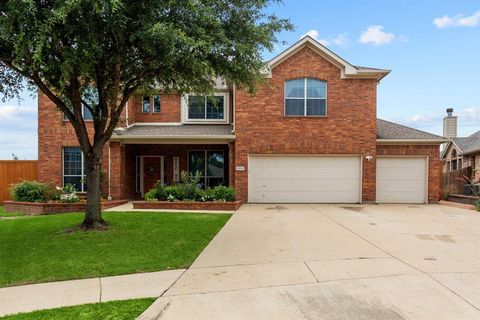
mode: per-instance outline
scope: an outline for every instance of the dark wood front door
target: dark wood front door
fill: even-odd
[[[161,157],[143,157],[143,174],[144,194],[153,188],[153,187],[158,180],[161,180],[162,175],[161,172],[162,168],[161,167]]]

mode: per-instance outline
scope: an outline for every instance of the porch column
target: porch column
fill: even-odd
[[[229,156],[228,157],[229,161],[228,165],[229,183],[230,188],[235,186],[235,142],[229,142],[228,147]]]
[[[113,199],[126,199],[125,188],[125,147],[118,142],[110,142],[110,194]]]

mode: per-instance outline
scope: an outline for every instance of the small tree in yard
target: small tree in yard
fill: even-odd
[[[0,2],[0,92],[6,98],[13,98],[26,88],[33,90],[37,88],[48,97],[65,116],[73,126],[86,162],[87,202],[83,228],[88,229],[106,226],[102,218],[100,204],[100,174],[103,149],[117,126],[125,104],[134,92],[140,89],[160,88],[168,92],[194,92],[206,94],[213,91],[215,78],[220,75],[229,82],[246,88],[253,93],[262,66],[261,51],[272,50],[278,32],[293,28],[287,20],[265,14],[264,10],[273,0],[73,0],[69,1],[45,0],[9,0]],[[94,134],[90,137],[81,114],[84,106],[92,113]]]

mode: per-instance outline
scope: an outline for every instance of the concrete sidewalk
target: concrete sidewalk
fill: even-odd
[[[199,319],[382,319],[480,319],[480,215],[468,210],[437,205],[243,205],[177,282],[140,316],[140,320]]]
[[[96,278],[46,283],[4,288],[0,288],[0,316],[22,312],[28,312],[36,310],[56,308],[60,307],[117,300],[124,300],[137,298],[158,297],[162,295],[185,271],[184,269],[154,272]]]

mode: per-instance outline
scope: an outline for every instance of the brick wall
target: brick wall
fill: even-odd
[[[111,142],[111,195],[113,199],[137,199],[141,196],[135,192],[136,180],[135,182],[136,162],[136,156],[165,156],[165,178],[167,184],[173,184],[173,157],[179,157],[179,171],[188,171],[188,151],[209,150],[221,150],[224,152],[226,172],[225,173],[225,178],[228,184],[231,176],[227,168],[232,168],[229,164],[229,152],[228,145],[212,145],[190,144],[171,145],[165,144],[143,145],[126,145],[120,146],[119,142]]]
[[[442,190],[441,184],[442,170],[442,163],[440,159],[440,150],[438,145],[377,145],[377,156],[389,156],[393,155],[406,156],[429,156],[428,187],[428,201],[434,203],[440,201]]]
[[[181,121],[180,115],[181,97],[178,95],[161,95],[161,108],[159,113],[142,113],[142,95],[136,95],[131,99],[129,100],[128,109],[128,119],[130,125],[136,122],[145,122],[149,123],[164,122],[173,122],[177,123]]]
[[[62,148],[79,146],[75,131],[69,122],[63,120],[63,114],[58,110],[53,102],[43,94],[39,92],[38,97],[38,146],[38,180],[56,186],[62,186],[62,169],[63,165],[62,158]],[[105,178],[102,188],[105,195],[106,193],[108,157],[108,148],[105,146],[102,162],[102,169]],[[93,123],[90,121],[85,121],[91,140],[93,140]]]
[[[347,154],[376,155],[376,91],[377,81],[373,79],[340,79],[340,70],[324,59],[307,46],[272,69],[272,78],[266,80],[266,84],[259,87],[257,95],[253,98],[245,92],[239,91],[236,95],[236,129],[235,166],[245,166],[246,170],[241,172],[235,172],[235,186],[239,197],[245,202],[248,198],[248,178],[247,174],[248,154]],[[327,117],[284,117],[284,81],[303,77],[309,77],[327,81]],[[375,201],[375,163],[363,161],[363,201]]]

